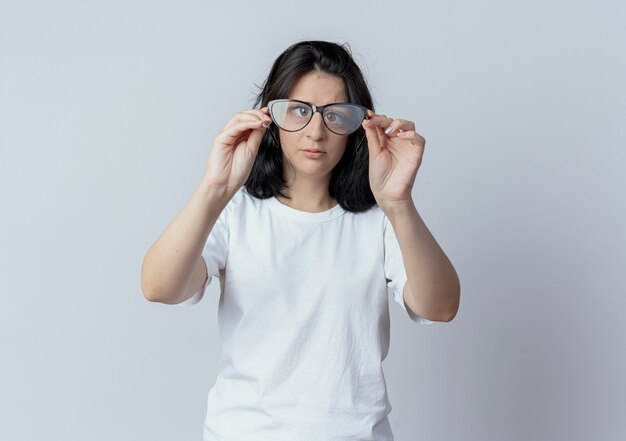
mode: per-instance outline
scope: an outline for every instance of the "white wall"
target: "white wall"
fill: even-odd
[[[207,392],[215,379],[219,346],[216,314],[219,285],[211,284],[203,301],[190,309],[146,302],[140,290],[140,267],[147,249],[185,204],[200,180],[214,136],[235,112],[251,107],[255,84],[261,84],[275,57],[289,45],[304,38],[349,42],[372,88],[378,112],[411,120],[428,142],[413,193],[420,214],[457,269],[462,283],[461,310],[452,322],[417,327],[392,301],[392,346],[384,366],[393,408],[390,419],[397,441],[570,440],[623,440],[626,436],[626,355],[624,349],[626,293],[624,270],[626,259],[625,209],[626,119],[625,2],[552,1],[328,2],[295,3],[291,1],[232,3],[153,1],[3,1],[0,5],[0,254],[1,440],[200,440]]]

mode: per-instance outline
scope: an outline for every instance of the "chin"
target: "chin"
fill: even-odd
[[[326,176],[332,172],[332,168],[326,166],[322,166],[314,164],[313,166],[306,166],[296,167],[296,173],[299,175],[317,179],[322,178]]]

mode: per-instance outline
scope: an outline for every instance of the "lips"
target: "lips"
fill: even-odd
[[[325,153],[324,151],[312,149],[304,149],[304,151],[306,151],[314,153]]]

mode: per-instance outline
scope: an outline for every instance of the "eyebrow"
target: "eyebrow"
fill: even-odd
[[[288,98],[290,99],[304,102],[311,105],[319,106],[332,104],[337,103],[344,103],[348,104],[350,103],[349,100],[336,100],[338,99],[325,103],[327,104],[322,104],[316,105],[309,101],[297,98]]]

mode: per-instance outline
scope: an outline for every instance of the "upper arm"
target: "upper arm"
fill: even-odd
[[[195,293],[199,291],[206,282],[208,277],[207,268],[203,257],[199,256],[196,262],[190,279],[186,289],[183,297],[185,301],[192,297]]]

